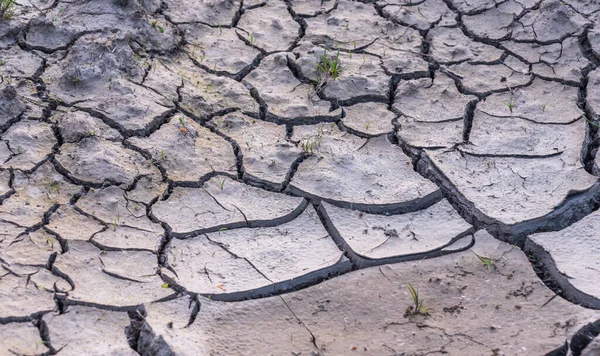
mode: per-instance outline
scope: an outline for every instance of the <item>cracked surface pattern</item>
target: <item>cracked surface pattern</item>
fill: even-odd
[[[595,0],[179,0],[16,0],[11,15],[0,20],[0,355],[405,355],[597,355],[600,349],[600,182],[600,5]],[[414,286],[422,304],[415,305],[409,290]]]

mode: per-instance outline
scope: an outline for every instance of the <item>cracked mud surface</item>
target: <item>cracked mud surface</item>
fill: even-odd
[[[600,6],[596,0],[416,0],[200,0],[16,0],[13,18],[0,21],[0,355],[547,355],[600,355],[600,154]],[[413,285],[423,304],[416,307],[409,291]]]

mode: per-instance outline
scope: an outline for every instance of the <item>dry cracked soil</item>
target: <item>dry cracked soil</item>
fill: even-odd
[[[590,0],[0,0],[0,355],[485,355],[599,356],[600,352],[600,128],[600,2]]]

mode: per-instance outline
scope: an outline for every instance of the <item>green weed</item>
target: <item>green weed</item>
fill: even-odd
[[[414,305],[409,306],[406,310],[405,316],[416,315],[429,315],[428,308],[424,307],[423,302],[420,297],[418,290],[413,287],[411,283],[407,283],[409,291],[411,295]]]
[[[5,20],[11,19],[14,16],[15,12],[15,0],[0,0],[0,19]]]
[[[484,265],[486,267],[489,269],[490,268],[494,268],[495,266],[495,262],[493,258],[489,257],[485,257],[481,256],[474,252],[473,252],[477,257]]]
[[[325,49],[317,64],[317,71],[320,77],[329,77],[335,80],[339,77],[341,71],[339,57],[340,51],[338,50],[334,58],[330,58],[327,54],[327,49]]]

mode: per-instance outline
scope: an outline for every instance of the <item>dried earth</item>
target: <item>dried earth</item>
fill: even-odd
[[[600,157],[600,8],[597,0],[161,0],[16,0],[11,16],[0,19],[0,355],[491,355],[600,355]]]

